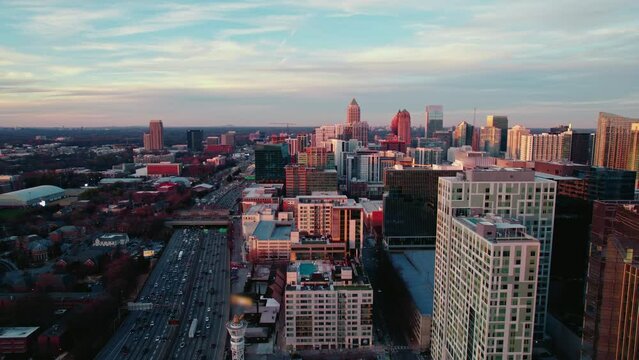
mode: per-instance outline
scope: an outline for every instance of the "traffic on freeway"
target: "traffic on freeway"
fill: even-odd
[[[137,299],[137,303],[152,303],[152,309],[148,311],[131,311],[118,330],[97,357],[99,359],[158,359],[167,358],[190,359],[218,359],[222,356],[226,334],[223,323],[228,319],[229,277],[228,271],[229,263],[226,231],[191,228],[176,231]],[[192,339],[186,333],[195,318],[199,324]]]

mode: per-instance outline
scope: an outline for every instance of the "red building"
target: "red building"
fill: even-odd
[[[636,359],[639,346],[639,320],[636,315],[639,311],[639,248],[639,202],[633,201],[596,201],[593,207],[592,238],[588,272],[582,341],[586,357],[593,359]]]
[[[144,134],[143,140],[145,150],[150,151],[156,151],[164,149],[163,136],[163,125],[161,120],[151,120],[149,127],[149,133]]]
[[[205,149],[205,153],[209,155],[222,155],[229,154],[233,152],[233,146],[229,145],[223,145],[217,144],[219,145],[207,145]]]
[[[175,163],[160,163],[156,164],[147,164],[147,176],[181,176],[182,166],[183,165]]]
[[[30,352],[35,338],[35,333],[39,327],[0,327],[0,354],[23,354]]]

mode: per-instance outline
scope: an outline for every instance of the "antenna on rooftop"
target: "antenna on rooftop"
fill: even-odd
[[[473,127],[475,127],[476,117],[476,107],[474,107],[473,123]]]

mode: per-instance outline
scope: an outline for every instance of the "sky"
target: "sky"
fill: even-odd
[[[411,111],[413,126],[423,125],[426,104],[443,104],[446,126],[473,119],[474,107],[480,124],[487,114],[508,115],[511,124],[521,123],[529,127],[546,127],[569,122],[576,128],[594,128],[599,110],[639,118],[639,0],[498,0],[490,1],[372,0],[128,1],[0,0],[0,126],[135,126],[147,124],[150,119],[162,119],[166,126],[278,126],[283,121],[302,126],[344,122],[349,101],[354,96],[362,107],[362,119],[373,125],[386,125],[399,108]]]

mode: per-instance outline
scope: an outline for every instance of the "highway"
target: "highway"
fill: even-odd
[[[166,358],[187,359],[217,359],[222,358],[226,336],[224,324],[228,318],[229,278],[229,263],[227,241],[227,235],[216,230],[194,229],[180,229],[175,232],[166,249],[164,254],[156,265],[139,296],[138,301],[142,303],[149,302],[154,304],[153,309],[149,311],[131,311],[118,330],[96,358],[100,359],[162,359]],[[193,318],[198,319],[198,337],[189,338],[187,332]]]
[[[227,234],[216,229],[187,228],[176,230],[136,299],[137,303],[153,303],[152,309],[147,311],[130,311],[116,332],[98,355],[96,359],[223,359],[227,335],[224,323],[229,319],[230,277],[230,266]],[[246,184],[245,180],[236,180],[224,185],[204,198],[200,206],[210,206],[233,210],[237,209],[238,198]],[[197,322],[193,337],[189,337],[189,330],[195,318]],[[249,161],[242,161],[240,167],[244,169],[249,165]]]

